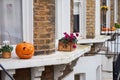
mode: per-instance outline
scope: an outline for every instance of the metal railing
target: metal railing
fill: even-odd
[[[120,80],[120,30],[116,30],[114,33],[111,31],[105,32],[103,35],[111,36],[111,39],[110,39],[105,42],[106,44],[105,48],[106,46],[106,53],[105,54],[103,53],[102,55],[106,55],[107,57],[112,56],[113,58],[113,80]],[[110,48],[110,49],[109,50],[109,48]]]
[[[7,71],[0,63],[0,68],[2,69],[5,74],[6,72],[6,74],[11,80],[15,80]],[[1,77],[2,77],[2,76],[1,75]]]

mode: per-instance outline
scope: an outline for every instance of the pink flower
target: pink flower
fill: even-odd
[[[73,48],[76,48],[76,45],[74,43]]]
[[[68,33],[64,32],[64,36],[65,35]]]
[[[77,43],[77,38],[75,38],[79,36],[79,34],[78,33],[74,33],[76,34],[72,33],[68,34],[67,32],[64,32],[64,37],[59,40],[66,44],[70,42],[75,43]],[[77,45],[72,46],[75,48],[76,46]]]
[[[72,32],[70,35],[71,37],[75,35],[73,34]]]
[[[69,37],[69,36],[66,32],[64,33],[65,37],[63,38],[68,39]]]

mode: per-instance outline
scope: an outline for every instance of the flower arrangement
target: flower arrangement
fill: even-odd
[[[11,47],[9,41],[5,41],[7,40],[3,41],[3,44],[0,49],[0,52],[2,52],[2,57],[5,58],[10,58],[11,57],[11,53],[13,49],[12,45]]]
[[[103,10],[107,11],[108,10],[108,6],[107,6],[103,5],[105,6],[101,6],[101,10]]]
[[[78,40],[77,41],[77,37],[80,35],[77,33],[73,34],[75,33],[71,33],[69,36],[69,34],[65,32],[64,34],[64,38],[63,36],[59,41],[63,43],[65,45],[71,42],[72,43],[74,43],[72,47],[75,48],[76,48],[76,44]]]
[[[3,44],[0,49],[0,52],[12,52],[13,48],[14,47],[10,46],[9,41],[3,41]]]

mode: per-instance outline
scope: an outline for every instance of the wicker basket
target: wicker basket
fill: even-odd
[[[64,44],[63,42],[59,41],[58,46],[58,51],[72,51],[76,49],[72,46],[76,44],[74,43],[69,42],[68,44]]]

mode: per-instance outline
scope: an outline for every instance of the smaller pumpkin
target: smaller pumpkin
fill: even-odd
[[[115,26],[111,27],[111,31],[115,31],[117,29],[114,27]]]
[[[31,58],[34,54],[34,46],[30,43],[24,42],[20,42],[22,43],[18,43],[15,50],[18,57],[23,59],[27,59]]]

